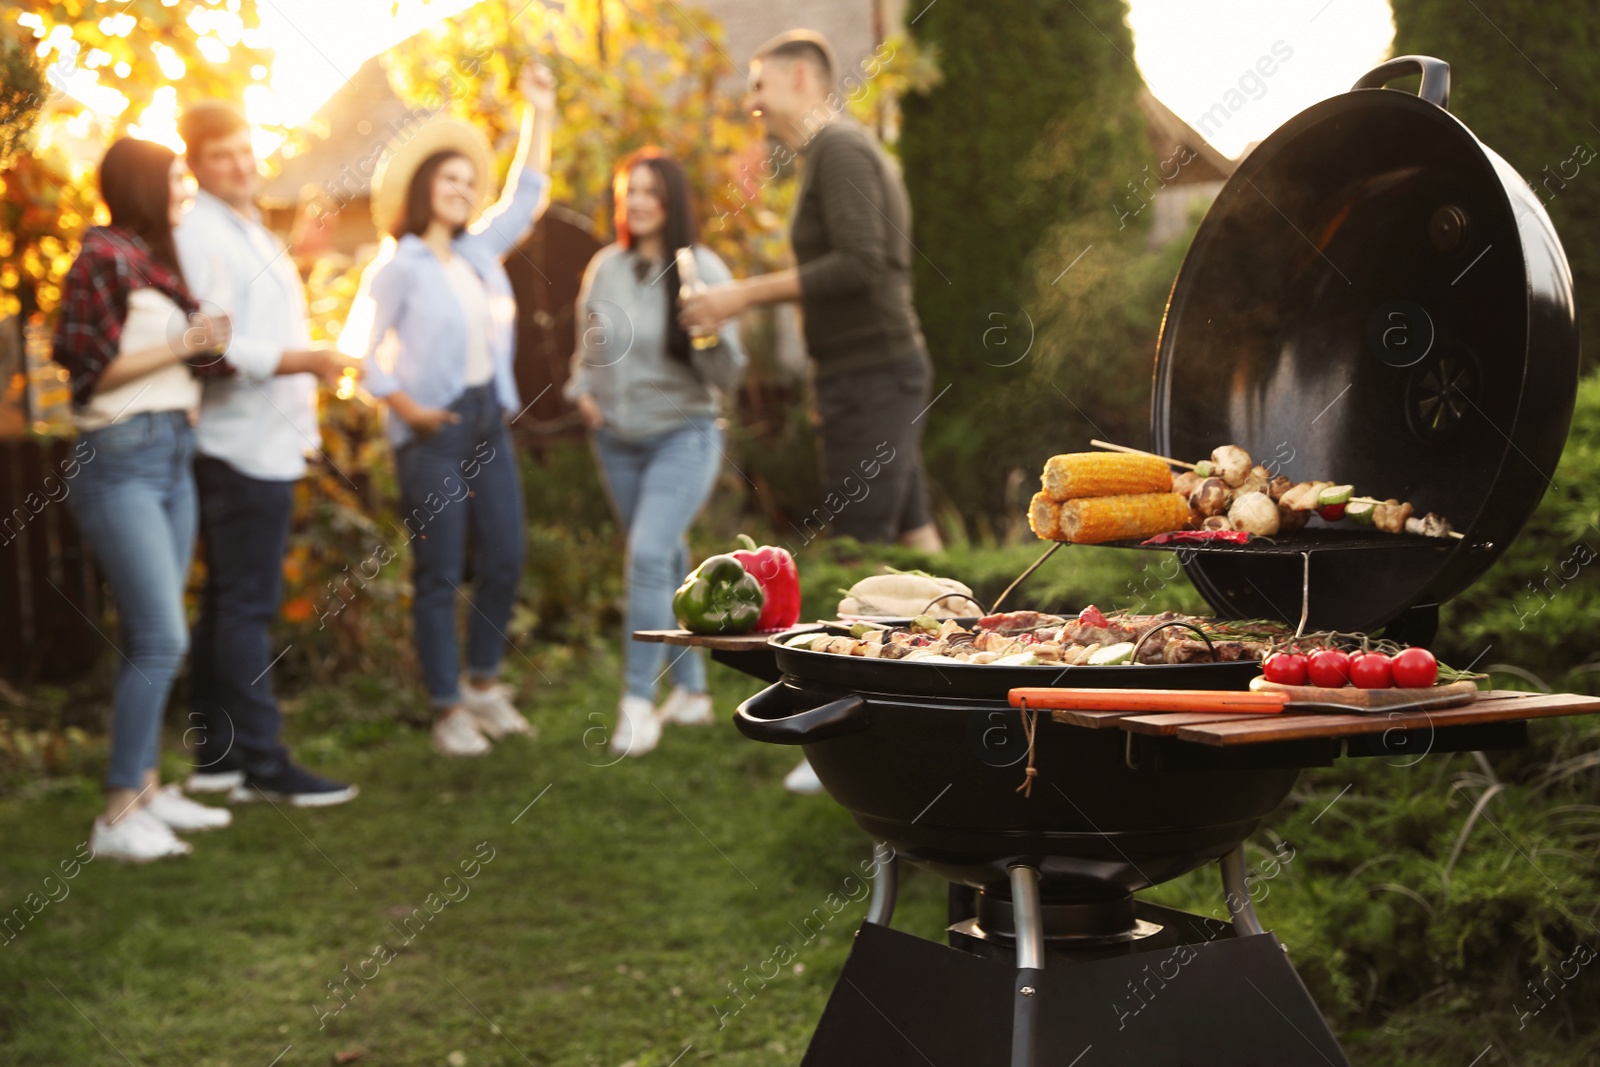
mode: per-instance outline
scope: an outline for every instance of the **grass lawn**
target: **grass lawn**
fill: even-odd
[[[726,718],[760,683],[713,665],[717,726],[672,729],[648,758],[614,762],[603,749],[622,674],[612,641],[588,656],[555,644],[507,662],[540,736],[503,742],[484,760],[444,760],[429,751],[417,689],[404,670],[296,693],[287,703],[289,737],[303,763],[362,785],[355,803],[323,812],[240,805],[233,828],[194,836],[195,855],[139,868],[98,861],[73,868],[100,802],[101,764],[77,762],[81,775],[31,780],[0,800],[0,1067],[386,1065],[629,1067],[792,1065],[800,1060],[865,911],[870,842],[830,799],[790,797],[779,784],[797,753],[743,740]],[[1592,914],[1592,894],[1561,871],[1560,855],[1587,869],[1551,821],[1570,797],[1518,794],[1495,812],[1505,832],[1464,841],[1473,822],[1455,786],[1479,767],[1468,754],[1441,755],[1403,769],[1350,759],[1305,774],[1288,802],[1251,841],[1259,861],[1279,838],[1298,851],[1274,882],[1262,918],[1290,944],[1298,970],[1356,1064],[1460,1065],[1496,1042],[1502,1061],[1541,1066],[1596,1062],[1588,995],[1575,991],[1535,1026],[1518,1027],[1523,979],[1538,974],[1540,937],[1571,950],[1565,908]],[[1075,549],[1019,590],[1015,606],[1196,607],[1200,599],[1155,556]],[[905,872],[894,926],[942,942],[946,886],[929,875]],[[1036,545],[993,552],[963,549],[956,573],[974,572],[989,599],[1037,555]],[[1220,906],[1218,875],[1211,866],[1149,892],[1148,898],[1204,914]],[[859,565],[811,561],[807,603],[823,602]],[[1581,732],[1561,745],[1550,726],[1539,758],[1566,759],[1594,748]],[[187,771],[176,747],[166,755],[169,780]],[[1434,874],[1453,863],[1454,902]],[[794,958],[764,985],[776,954]]]
[[[0,900],[8,913],[33,894],[37,915],[0,945],[0,1062],[17,1067],[172,1064],[248,1067],[333,1064],[337,1054],[363,1050],[365,1063],[479,1065],[793,1064],[799,1060],[867,905],[860,874],[870,843],[829,799],[788,796],[779,785],[794,753],[745,741],[729,726],[670,729],[655,754],[610,765],[590,716],[613,712],[618,665],[610,660],[551,684],[524,685],[540,737],[503,742],[487,759],[447,761],[430,753],[425,733],[387,721],[413,694],[376,682],[304,697],[290,721],[299,756],[314,767],[361,783],[357,801],[326,812],[239,805],[232,829],[193,835],[194,855],[142,867],[92,861],[71,880],[59,879],[59,863],[73,859],[99,805],[98,786],[85,779],[49,782],[0,804]],[[906,878],[896,925],[932,937],[943,926],[943,886],[926,877]],[[713,667],[719,715],[758,684]],[[765,987],[753,978],[784,942],[797,958]],[[836,915],[824,904],[830,894],[855,899]],[[728,984],[749,980],[743,1001]]]

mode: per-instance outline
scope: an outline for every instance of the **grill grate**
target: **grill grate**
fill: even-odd
[[[1273,538],[1256,538],[1244,545],[1225,542],[1147,545],[1135,540],[1106,542],[1104,547],[1213,554],[1288,556],[1344,551],[1397,550],[1423,552],[1441,552],[1459,546],[1467,550],[1482,550],[1491,546],[1449,539],[1407,534],[1392,534],[1354,530],[1309,528]]]

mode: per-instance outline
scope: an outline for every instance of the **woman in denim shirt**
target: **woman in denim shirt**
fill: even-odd
[[[73,452],[69,506],[116,599],[120,626],[118,652],[122,662],[115,688],[106,812],[95,821],[88,845],[96,856],[140,862],[189,853],[191,846],[173,833],[229,825],[230,812],[190,802],[174,784],[158,789],[159,739],[163,712],[188,643],[183,594],[196,534],[197,515],[192,463],[200,390],[196,375],[230,373],[220,355],[231,337],[227,317],[202,315],[184,280],[171,235],[187,197],[184,165],[169,148],[126,137],[110,146],[100,166],[100,184],[112,225],[90,228],[66,277],[52,357],[68,371],[80,439]]]
[[[513,371],[515,302],[502,261],[543,210],[548,189],[549,141],[554,118],[553,80],[542,67],[529,65],[518,84],[526,102],[519,145],[501,200],[469,228],[493,173],[493,156],[481,133],[454,120],[431,120],[412,134],[374,179],[374,215],[398,243],[367,271],[347,330],[350,348],[364,343],[364,388],[386,404],[388,435],[395,451],[403,517],[414,558],[413,619],[418,652],[435,717],[432,745],[443,755],[473,756],[489,751],[490,739],[531,729],[498,679],[523,558],[524,528],[518,464],[505,424],[521,407]],[[465,686],[458,677],[457,607],[471,531],[473,557]],[[538,169],[525,166],[531,151]]]
[[[713,252],[697,244],[686,179],[680,166],[653,147],[629,155],[615,170],[616,242],[597,252],[586,270],[577,305],[578,340],[566,393],[593,432],[593,444],[614,509],[627,533],[627,604],[623,639],[626,683],[610,748],[619,755],[642,755],[657,745],[661,721],[704,724],[712,719],[704,665],[697,650],[675,649],[669,666],[675,686],[659,710],[654,705],[656,686],[662,675],[667,646],[633,642],[626,636],[636,630],[673,627],[672,593],[690,568],[686,532],[710,493],[722,459],[722,432],[717,421],[719,396],[735,390],[746,361],[731,320],[710,347],[694,347],[678,320],[680,280],[675,258],[678,249],[691,248],[701,283],[727,282],[731,272]]]

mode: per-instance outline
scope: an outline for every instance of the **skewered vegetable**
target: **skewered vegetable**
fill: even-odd
[[[1231,493],[1227,485],[1221,478],[1211,477],[1201,482],[1190,495],[1189,506],[1202,518],[1225,514],[1231,498]]]
[[[1255,491],[1238,496],[1229,510],[1228,517],[1236,528],[1256,535],[1269,536],[1277,534],[1280,528],[1278,507],[1265,492]]]
[[[1243,483],[1235,489],[1235,496],[1253,492],[1267,493],[1270,482],[1270,477],[1265,469],[1259,465],[1252,468]]]
[[[1038,538],[1048,540],[1060,540],[1059,523],[1060,504],[1052,500],[1044,491],[1035,494],[1030,503],[1028,514],[1028,521],[1031,530]]]
[[[1225,445],[1214,450],[1211,456],[1212,472],[1223,479],[1231,487],[1241,486],[1249,476],[1254,463],[1249,454],[1241,448],[1233,445]]]
[[[1446,537],[1451,533],[1451,527],[1447,520],[1433,513],[1429,513],[1421,518],[1411,517],[1406,519],[1404,525],[1405,532],[1430,537]]]
[[[1374,507],[1374,525],[1383,532],[1394,533],[1405,532],[1406,521],[1411,515],[1414,509],[1410,502],[1400,503],[1392,499]]]
[[[1063,454],[1051,457],[1043,469],[1042,488],[1051,499],[1059,502],[1069,499],[1169,492],[1174,480],[1169,465],[1159,457],[1116,453],[1095,452]]]
[[[1062,539],[1074,542],[1091,544],[1114,540],[1148,537],[1153,534],[1186,528],[1192,519],[1188,503],[1168,491],[1142,494],[1099,497],[1067,500],[1060,505],[1059,526]]]
[[[1191,492],[1205,479],[1194,471],[1187,471],[1174,478],[1171,491],[1187,499]]]

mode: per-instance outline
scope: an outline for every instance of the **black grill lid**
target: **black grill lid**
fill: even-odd
[[[1237,443],[1268,468],[1298,481],[1318,478],[1353,483],[1359,492],[1404,500],[1447,517],[1466,537],[1447,551],[1418,551],[1407,537],[1385,547],[1315,554],[1310,570],[1310,628],[1373,631],[1414,606],[1438,604],[1468,587],[1510,543],[1549,486],[1569,427],[1577,386],[1578,340],[1570,268],[1534,190],[1447,111],[1449,67],[1435,58],[1411,56],[1393,60],[1364,77],[1353,91],[1312,106],[1277,130],[1240,164],[1205,217],[1174,284],[1157,348],[1152,414],[1154,445],[1160,454],[1198,460],[1222,443]],[[1191,553],[1184,567],[1201,592],[1223,616],[1299,619],[1304,573],[1300,558],[1262,558],[1246,553]],[[1421,97],[1380,87],[1391,77],[1422,72]]]

